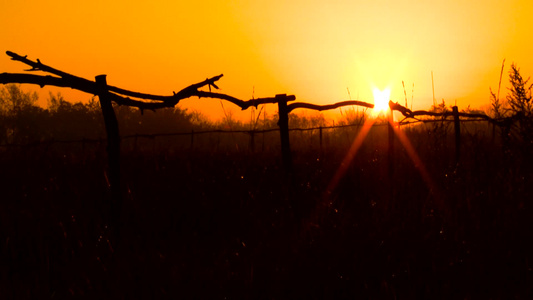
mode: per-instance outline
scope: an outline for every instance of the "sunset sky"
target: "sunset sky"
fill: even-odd
[[[449,104],[457,103],[460,109],[467,106],[480,107],[489,105],[489,87],[497,88],[502,60],[506,58],[505,83],[510,62],[516,62],[526,78],[533,74],[533,1],[452,0],[440,1],[282,1],[276,0],[258,1],[27,1],[0,0],[0,72],[22,72],[27,66],[10,60],[4,51],[9,50],[73,74],[90,79],[99,74],[107,74],[108,84],[136,91],[169,95],[188,85],[222,73],[224,77],[218,82],[222,92],[242,99],[273,96],[280,93],[295,94],[298,101],[323,104],[352,99],[373,102],[372,89],[390,87],[392,100],[405,104],[402,79],[405,83],[409,105],[413,96],[415,109],[428,109],[432,103],[431,71],[434,75],[435,97]],[[214,119],[220,119],[223,114],[219,100],[190,98],[179,103],[180,107],[194,109]],[[86,101],[92,96],[66,89],[54,89],[71,101]],[[27,86],[28,90],[40,90],[44,104],[50,89]],[[241,117],[250,113],[237,114],[240,108],[225,102],[224,107]],[[272,115],[277,109],[273,106],[266,110]]]

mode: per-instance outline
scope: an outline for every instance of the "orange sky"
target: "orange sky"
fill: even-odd
[[[109,84],[141,92],[169,95],[188,85],[222,73],[226,75],[218,82],[222,92],[244,99],[273,96],[279,93],[295,94],[299,101],[322,104],[348,100],[348,88],[352,99],[372,102],[372,87],[390,87],[392,100],[405,104],[402,81],[406,84],[409,103],[414,82],[414,108],[428,109],[432,102],[431,75],[433,70],[436,98],[452,104],[456,101],[460,108],[468,106],[481,107],[489,104],[489,87],[497,88],[502,59],[507,58],[507,68],[511,62],[517,62],[525,78],[533,74],[533,1],[455,1],[299,1],[132,1],[12,1],[0,0],[0,72],[21,72],[27,66],[10,60],[3,52],[9,50],[79,76],[91,79],[100,74],[107,74]],[[215,119],[220,119],[223,114],[219,100],[191,98],[180,102],[180,106],[200,111]],[[92,96],[61,88],[61,93],[70,101],[86,101]],[[249,112],[239,114],[239,108],[230,103],[224,103],[225,108],[244,118]],[[49,89],[45,88],[41,92],[44,103]],[[277,109],[272,105],[266,110],[272,115]],[[29,85],[27,89],[40,89]]]

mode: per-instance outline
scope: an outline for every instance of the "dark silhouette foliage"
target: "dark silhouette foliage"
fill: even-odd
[[[506,144],[513,143],[517,144],[526,155],[527,157],[531,156],[533,149],[533,99],[532,94],[533,84],[529,84],[530,78],[524,79],[520,72],[520,68],[513,62],[509,71],[509,81],[511,86],[504,102],[500,100],[498,95],[491,91],[491,98],[492,112],[496,118],[502,118],[506,117],[507,119],[501,121],[501,135]],[[502,66],[502,75],[503,73],[503,64]],[[518,134],[513,133],[518,131]]]
[[[532,91],[533,83],[528,86],[529,78],[525,80],[520,73],[520,69],[518,68],[516,64],[512,64],[509,73],[509,80],[511,84],[510,92],[507,96],[508,103],[511,111],[515,114],[521,114],[530,119],[533,115]]]
[[[524,80],[524,79],[520,73],[520,69],[514,64],[512,64],[509,74],[509,79],[512,86],[510,92],[507,96],[508,103],[511,111],[518,119],[520,128],[520,134],[523,140],[525,147],[525,151],[530,155],[533,148],[533,109],[532,92],[533,84],[528,84],[530,78]]]
[[[105,138],[105,130],[100,105],[97,99],[93,98],[86,103],[66,101],[60,93],[54,94],[50,92],[46,110],[36,105],[38,98],[37,93],[24,92],[19,85],[10,84],[0,88],[0,107],[1,121],[0,144],[14,144],[21,145],[38,142],[55,140],[63,141],[87,139],[91,140]],[[126,106],[116,106],[115,109],[119,123],[121,135],[170,133],[191,130],[193,126],[199,127],[208,124],[202,117],[197,114],[187,112],[178,108],[166,108],[156,111],[146,110],[142,113],[137,109]]]
[[[39,125],[46,117],[44,111],[34,105],[38,99],[37,93],[25,92],[20,89],[19,85],[14,84],[10,84],[5,86],[0,87],[0,123],[0,143],[26,143],[38,139],[43,133]]]

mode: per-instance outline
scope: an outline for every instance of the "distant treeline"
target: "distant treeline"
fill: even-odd
[[[105,130],[99,100],[95,97],[86,103],[68,101],[59,93],[49,93],[46,109],[36,105],[39,99],[36,92],[26,92],[17,84],[0,85],[0,144],[26,144],[35,142],[56,140],[61,141],[105,138]],[[224,111],[223,119],[215,122],[198,112],[177,107],[173,108],[160,109],[156,111],[146,110],[141,113],[140,109],[124,106],[115,106],[121,136],[140,134],[162,134],[219,129],[230,130],[261,130],[278,128],[277,124],[278,118],[276,114],[272,115],[268,114],[260,107],[251,111],[250,120],[245,122],[236,119],[231,111]],[[313,112],[301,114],[290,113],[290,126],[296,128],[304,128],[324,126],[330,125],[321,113]],[[334,125],[358,124],[365,120],[363,110],[344,109],[342,116]]]

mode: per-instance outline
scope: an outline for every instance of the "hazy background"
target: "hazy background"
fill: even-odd
[[[372,87],[390,87],[392,100],[405,103],[401,80],[405,82],[409,104],[414,98],[414,108],[428,109],[432,102],[431,71],[434,75],[436,99],[464,106],[482,107],[489,104],[489,87],[497,88],[502,59],[507,58],[507,67],[515,61],[526,77],[533,73],[533,43],[531,38],[533,3],[529,1],[368,1],[242,1],[116,1],[1,1],[0,5],[0,51],[10,50],[67,72],[90,79],[99,74],[107,74],[109,84],[137,91],[169,95],[188,85],[222,73],[226,75],[219,81],[222,92],[244,99],[273,96],[278,93],[295,94],[300,101],[323,104],[352,99],[372,102]],[[179,106],[197,110],[214,119],[219,119],[224,115],[219,100],[191,98],[181,102]],[[0,72],[21,72],[27,67],[2,55],[0,59]],[[60,89],[61,93],[70,101],[88,101],[92,96],[67,89]],[[45,105],[50,88],[24,87],[39,91],[41,104]],[[227,102],[226,109],[237,113],[239,108]],[[274,113],[277,107],[269,105],[266,112]],[[249,111],[237,116],[249,116]]]

